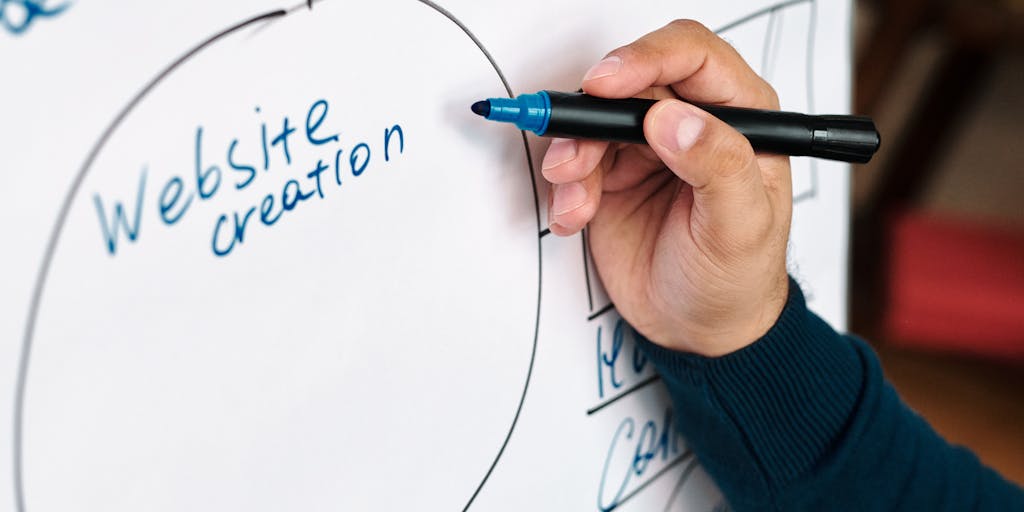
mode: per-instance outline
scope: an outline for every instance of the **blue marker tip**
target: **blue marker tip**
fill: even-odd
[[[476,114],[486,118],[490,115],[491,106],[489,101],[483,100],[474,103],[471,107],[472,111]]]
[[[506,98],[494,98],[477,102],[472,105],[473,112],[484,117],[489,120],[513,123],[521,130],[534,132],[538,135],[542,135],[546,132],[551,112],[551,105],[550,98],[544,90],[535,94],[523,94],[514,99]]]

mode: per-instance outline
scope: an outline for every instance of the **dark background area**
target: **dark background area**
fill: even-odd
[[[873,116],[884,138],[880,152],[869,165],[853,167],[854,214],[851,280],[851,331],[871,341],[879,351],[885,371],[906,402],[928,420],[949,441],[970,447],[985,463],[1024,486],[1024,128],[1024,0],[857,0],[855,4],[855,113]]]

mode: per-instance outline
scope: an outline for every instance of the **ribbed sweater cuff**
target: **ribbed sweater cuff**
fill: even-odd
[[[694,439],[714,438],[715,432],[687,432],[717,423],[702,418],[724,419],[742,439],[763,483],[776,490],[810,471],[826,457],[842,432],[858,400],[864,376],[861,360],[852,345],[807,308],[803,294],[796,282],[790,279],[789,298],[777,322],[760,340],[738,351],[714,359],[670,350],[641,340],[645,351],[661,372],[680,410],[692,422],[682,427],[683,433]],[[717,455],[694,445],[695,451],[704,458],[713,458]],[[714,462],[727,465],[736,461],[720,460]]]

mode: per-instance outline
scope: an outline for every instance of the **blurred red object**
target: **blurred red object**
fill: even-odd
[[[886,339],[896,345],[972,354],[985,357],[1024,362],[1024,232],[911,212],[895,217],[889,224],[888,300],[884,323]]]

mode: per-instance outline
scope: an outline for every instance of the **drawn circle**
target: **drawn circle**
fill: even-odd
[[[327,8],[319,5],[312,13],[301,11],[288,12],[278,11],[258,16],[235,25],[201,43],[170,65],[151,82],[142,89],[115,118],[90,152],[77,175],[67,195],[50,238],[33,294],[28,321],[26,325],[19,370],[18,385],[15,408],[15,492],[19,510],[27,510],[31,504],[26,499],[43,494],[46,490],[46,482],[36,483],[26,479],[26,465],[30,465],[34,461],[24,455],[25,451],[26,432],[30,431],[26,426],[26,412],[28,381],[30,362],[33,351],[48,350],[43,346],[33,346],[33,341],[38,338],[47,338],[38,333],[47,330],[51,332],[55,330],[65,333],[87,332],[95,334],[96,325],[88,326],[73,325],[76,319],[72,318],[58,322],[56,318],[52,323],[42,323],[38,322],[39,317],[49,315],[48,319],[54,316],[44,311],[42,299],[44,289],[53,289],[52,283],[48,283],[48,277],[53,276],[51,281],[59,283],[63,280],[75,279],[75,271],[80,267],[88,269],[88,265],[84,263],[78,267],[65,263],[70,257],[66,256],[60,257],[57,248],[59,243],[76,247],[85,246],[89,243],[95,244],[96,233],[94,226],[88,233],[86,229],[80,229],[76,222],[85,223],[78,220],[80,216],[70,216],[71,212],[83,209],[82,203],[90,199],[95,199],[97,211],[110,214],[113,207],[109,196],[104,206],[99,193],[95,193],[92,198],[81,197],[87,192],[94,191],[83,189],[83,185],[89,183],[95,173],[94,169],[98,162],[105,162],[105,151],[113,139],[121,146],[126,146],[137,138],[141,143],[145,143],[145,135],[134,132],[125,136],[126,126],[133,126],[135,117],[142,116],[145,110],[150,107],[149,102],[151,98],[157,95],[158,89],[170,87],[167,83],[167,78],[176,77],[187,72],[194,75],[199,72],[192,68],[209,71],[214,70],[216,62],[210,62],[202,60],[215,49],[230,46],[233,51],[245,45],[258,45],[261,38],[270,38],[274,35],[265,35],[277,29],[277,25],[299,16],[308,16],[315,21],[320,15],[320,10]],[[218,211],[222,211],[230,221],[232,214],[241,213],[244,218],[247,206],[253,204],[259,205],[261,203],[252,203],[252,198],[262,196],[240,196],[236,199],[224,202],[216,207],[201,208],[209,205],[201,203],[202,184],[198,185],[194,192],[193,200],[197,206],[191,213],[183,214],[180,227],[174,226],[160,226],[165,231],[159,235],[152,233],[159,220],[153,217],[155,198],[166,198],[168,187],[164,185],[170,182],[169,177],[175,176],[174,172],[166,172],[161,175],[162,171],[151,168],[136,174],[129,172],[130,180],[125,180],[123,173],[118,180],[110,179],[102,184],[119,182],[118,189],[121,198],[132,198],[131,194],[137,185],[141,189],[149,186],[150,208],[146,210],[148,231],[140,233],[135,245],[127,243],[124,231],[116,249],[117,253],[107,262],[114,261],[118,265],[131,267],[131,271],[136,273],[126,275],[139,275],[151,273],[160,270],[149,266],[152,262],[140,257],[133,256],[132,251],[134,247],[147,243],[180,253],[181,264],[184,268],[199,261],[199,257],[206,258],[204,265],[218,265],[218,260],[209,254],[210,248],[206,243],[212,243],[204,240],[204,244],[196,244],[196,240],[192,239],[184,240],[174,240],[175,229],[187,233],[192,233],[194,229],[185,225],[190,222],[197,223],[193,219],[200,218],[209,222],[211,213],[215,215]],[[514,393],[516,399],[509,403],[516,405],[514,411],[508,411],[507,427],[489,443],[493,445],[494,454],[486,456],[486,463],[479,465],[473,469],[478,475],[479,482],[474,481],[471,486],[464,486],[452,493],[461,494],[458,505],[469,508],[477,494],[486,482],[502,454],[515,427],[528,388],[533,365],[533,359],[536,349],[540,302],[540,283],[541,263],[539,238],[540,224],[540,214],[537,194],[534,184],[534,174],[525,137],[514,142],[523,144],[522,149],[512,149],[517,153],[522,151],[521,157],[529,170],[529,174],[522,173],[520,166],[518,174],[514,179],[520,180],[520,189],[522,179],[529,179],[529,189],[532,193],[533,203],[529,205],[529,235],[536,253],[536,265],[534,269],[538,278],[534,287],[531,280],[528,288],[530,299],[528,304],[522,304],[518,306],[519,310],[525,308],[529,310],[529,316],[532,321],[528,327],[529,339],[524,341],[522,347],[530,347],[517,356],[522,365],[513,368],[517,375],[518,386]],[[116,296],[116,292],[124,291],[112,285],[113,292],[108,293],[107,289],[103,287],[102,276],[93,275],[87,281],[92,284],[67,293],[74,293],[74,300],[87,301],[89,294],[95,293],[95,304],[91,303],[82,309],[123,308],[110,314],[110,318],[118,318],[122,316],[130,323],[133,316],[144,310],[150,298],[145,295],[151,292],[158,296],[159,290],[134,290],[131,295]],[[247,234],[244,242],[239,244],[230,255],[226,255],[224,262],[231,258],[245,262],[254,258],[257,251],[264,250],[270,250],[271,244],[270,240],[277,236],[284,237],[289,240],[302,240],[314,236],[323,236],[323,233],[311,233],[293,230],[289,231],[285,224],[288,218],[284,217],[281,227],[267,227],[262,231],[255,230]],[[360,132],[356,139],[349,142],[347,148],[349,156],[356,154],[353,145],[359,141],[368,141],[367,144],[375,154],[377,165],[385,166],[380,162],[383,152],[391,149],[394,169],[401,169],[401,150],[396,150],[394,145],[388,146],[386,141],[382,142],[373,138],[400,123],[400,119],[393,121],[389,118],[382,116],[379,123],[366,128],[365,132]],[[388,167],[372,168],[367,172],[367,176],[355,178],[355,168],[358,164],[358,157],[355,163],[340,160],[349,165],[349,175],[338,181],[345,181],[338,188],[329,193],[345,193],[349,196],[340,196],[355,203],[359,201],[355,196],[358,187],[369,188],[376,186],[393,186],[395,181],[386,182],[386,178],[376,178],[389,172]],[[209,326],[214,329],[221,329],[220,333],[229,334],[222,325],[231,321],[220,319],[216,322],[208,322],[201,318],[179,318],[175,317],[176,310],[170,310],[158,315],[152,315],[144,319],[146,324],[141,327],[150,328],[152,323],[158,323],[160,328],[172,331],[182,325],[200,325]],[[499,84],[504,85],[506,92],[510,92],[508,85],[494,61],[467,28],[450,13],[430,2],[420,0],[421,4],[433,12],[432,17],[440,15],[447,18],[444,22],[449,26],[453,23],[460,29],[458,36],[464,38],[468,36],[477,46],[486,58],[486,67],[491,68],[498,74]],[[159,365],[165,362],[172,366],[176,358],[191,357],[196,355],[195,349],[204,349],[195,343],[182,343],[189,348],[190,352],[184,352],[170,345],[165,346],[155,353],[139,354],[133,354],[137,362],[139,357],[152,358],[147,362]],[[236,384],[231,381],[238,368],[230,367],[203,367],[196,371],[208,373],[203,375],[204,381],[208,383],[213,382],[218,383],[218,387],[210,390],[210,393],[218,393]],[[221,287],[233,285],[244,285],[247,279],[262,278],[262,276],[257,276],[232,273],[230,265],[223,263],[220,268],[225,278],[214,285],[203,289],[205,293],[213,294],[218,292],[217,287]],[[67,392],[69,390],[58,388],[57,384],[34,381],[33,396],[39,396],[38,400],[43,403],[60,400],[58,394]],[[251,123],[256,126],[268,119],[279,123],[283,114],[274,111],[273,105],[262,105],[260,111],[254,114]],[[285,272],[297,270],[287,265],[296,263],[296,254],[283,249],[279,259],[271,262],[282,266],[270,268],[271,272]],[[78,349],[98,352],[109,351],[112,357],[123,357],[123,354],[113,352],[117,350],[123,350],[123,346],[106,345],[102,339],[88,338],[94,343],[88,347],[79,347]],[[148,500],[152,503],[163,503],[167,496],[132,496],[130,490],[121,490],[122,494],[117,499],[124,499],[126,503],[137,503],[141,500]],[[339,466],[345,466],[343,471],[358,472],[364,463],[369,467],[376,467],[384,464],[379,461],[339,461]],[[440,314],[447,314],[444,305],[444,296],[433,302],[423,301],[422,307],[436,311]],[[293,412],[295,421],[301,421],[303,414],[309,414],[315,416],[317,414],[302,409],[302,399],[307,397],[295,397],[296,408]],[[184,422],[189,428],[196,428],[198,432],[205,428],[209,429],[212,425],[203,425],[201,414],[194,418],[190,418]],[[146,430],[143,430],[137,437],[129,436],[124,439],[125,445],[137,447],[145,441]],[[57,425],[53,423],[39,423],[33,419],[32,425],[34,429],[68,429],[68,425]],[[294,124],[309,124],[309,118],[306,110],[296,112],[292,111]],[[274,389],[246,389],[247,392],[262,394],[269,403],[274,400]],[[504,282],[510,283],[510,287],[525,286],[522,278],[513,275],[506,278],[502,281],[494,280],[493,283]],[[168,383],[171,388],[179,386],[183,389],[187,389],[190,375],[177,375],[178,382]],[[390,378],[397,382],[402,380],[402,375],[389,376],[387,367],[383,364],[379,369],[382,380],[386,382]],[[159,400],[169,405],[173,402],[175,389],[165,389],[166,393],[159,395]],[[465,323],[480,322],[495,322],[500,325],[500,312],[494,312],[495,318],[471,319]],[[290,343],[287,347],[277,347],[280,354],[291,354],[302,348]],[[101,380],[108,376],[103,375],[104,368],[95,368],[93,373],[78,374],[87,375],[94,379]],[[381,449],[383,459],[395,458],[394,462],[401,462],[401,454],[391,453],[385,449]],[[277,450],[283,452],[293,449],[301,449],[303,439],[292,439],[286,450]],[[193,172],[203,173],[207,168],[203,165],[199,164],[196,172],[189,168],[176,174],[182,176],[189,176]],[[227,401],[212,401],[204,403],[207,408],[213,404],[223,407],[232,407],[238,405]],[[359,300],[349,300],[342,305],[347,307],[351,314],[359,315],[350,311],[359,308]],[[324,320],[324,314],[312,321],[321,322],[322,329],[330,329],[332,325],[331,319]],[[143,373],[147,368],[151,370],[153,366],[140,365],[139,370],[140,374],[136,376],[140,382],[150,376]],[[355,401],[364,401],[368,400],[365,394],[360,395],[360,389],[353,389],[351,394]],[[279,327],[283,328],[280,339],[287,339],[287,326],[277,326],[270,324],[259,324],[268,329]],[[312,508],[302,506],[301,499],[298,505],[294,502],[277,504],[281,508]],[[246,320],[255,318],[257,324],[261,316],[270,316],[269,312],[257,312],[251,312]],[[226,187],[232,184],[228,179],[227,169],[223,168],[221,172],[222,186]],[[207,462],[202,460],[180,461],[169,460],[163,462],[183,464],[192,463],[199,465]],[[385,444],[400,444],[401,440],[387,439],[389,440],[366,440],[367,443],[381,442]],[[313,375],[307,389],[319,389],[314,379],[324,377],[324,375]],[[216,505],[216,500],[212,501],[205,501],[193,503],[200,508]],[[71,298],[62,296],[52,295],[48,302],[59,301],[68,302]],[[307,107],[319,98],[310,93],[304,99]],[[177,283],[171,278],[167,278],[166,282],[158,280],[157,285],[173,286]],[[190,453],[198,453],[204,450],[213,451],[220,447],[210,446],[199,450],[184,450]],[[452,231],[458,231],[458,217],[450,218]],[[470,245],[464,243],[450,245],[461,250],[470,250]],[[392,421],[398,416],[386,411],[377,411]],[[250,446],[250,450],[265,450],[272,451],[273,447],[261,446]],[[414,144],[412,138],[416,132],[406,125],[409,137],[410,145]],[[155,409],[146,404],[138,404],[139,409],[151,412]],[[230,135],[222,136],[222,147],[230,144]],[[122,201],[122,205],[127,212],[132,208],[131,201]],[[118,382],[108,382],[109,389],[113,389],[122,384]],[[372,236],[372,226],[367,231],[359,234],[364,237]],[[315,307],[316,299],[324,299],[319,296],[306,300]],[[415,411],[415,404],[397,404]],[[255,422],[268,420],[261,416],[255,416],[251,419]],[[364,261],[369,261],[372,256],[364,251],[362,255]],[[284,417],[279,417],[272,420],[286,422],[293,418]],[[202,146],[201,135],[196,133],[196,144]],[[259,410],[257,407],[242,410],[243,414]],[[422,421],[426,419],[422,417],[410,417],[409,421]],[[485,282],[488,276],[469,276]],[[359,108],[357,104],[351,102],[346,105],[351,109]],[[67,363],[74,357],[64,356],[61,363]],[[363,410],[373,410],[373,405],[361,402],[366,406]],[[207,127],[206,134],[212,138],[213,128]],[[453,292],[443,289],[440,294],[450,296]],[[196,296],[192,294],[179,296],[176,300]],[[90,411],[74,410],[75,414],[88,414]],[[185,117],[194,114],[194,110],[181,113]],[[102,436],[107,434],[100,432],[82,434]],[[215,360],[219,365],[226,362],[223,357]],[[266,375],[276,375],[274,369],[266,371]],[[284,297],[288,300],[297,300],[301,302],[302,298]],[[443,355],[449,357],[458,357],[459,353]],[[118,326],[111,326],[111,332],[117,332]],[[212,496],[199,496],[195,499],[208,499]],[[295,208],[295,215],[301,215],[300,208]],[[374,451],[368,450],[359,454],[363,456]],[[240,469],[238,468],[225,468],[225,472]],[[168,142],[168,146],[181,147],[181,143],[174,145]],[[351,251],[358,252],[362,249],[351,247]],[[459,458],[458,454],[452,453],[453,460]],[[117,503],[108,503],[112,508],[116,508]],[[513,176],[506,176],[500,179],[510,180]],[[54,266],[54,261],[60,261],[62,265]],[[68,382],[59,382],[59,386],[66,386]],[[249,39],[242,40],[242,36],[249,34]],[[431,219],[427,218],[422,225],[427,225]],[[195,442],[203,443],[202,435]],[[391,289],[399,289],[399,285],[392,285]],[[345,126],[350,130],[361,127]],[[424,272],[429,273],[434,269],[426,268]],[[53,433],[41,432],[42,437]],[[441,469],[441,471],[451,471],[450,467]],[[213,120],[221,119],[216,115],[212,115]],[[367,383],[367,386],[382,384],[378,383]],[[395,173],[409,171],[405,170],[394,170]],[[126,432],[132,430],[126,427],[121,430]],[[300,320],[308,322],[311,318],[303,318]],[[225,393],[225,396],[238,396],[230,393]],[[504,154],[502,158],[511,158],[508,154]],[[504,362],[500,363],[505,367],[511,366]],[[157,164],[161,161],[161,157],[156,157]],[[216,375],[221,375],[223,379],[217,380]],[[231,459],[229,454],[221,459]],[[385,354],[386,350],[373,353]],[[275,25],[263,25],[273,21]],[[213,425],[213,429],[225,427]],[[204,410],[200,412],[211,413],[211,410]],[[175,120],[171,119],[167,122],[174,124]],[[92,217],[91,222],[95,224],[96,219]],[[216,233],[212,244],[216,244]],[[301,89],[305,92],[314,88]],[[422,212],[420,216],[430,217]],[[418,248],[412,247],[409,251],[414,251]],[[184,202],[175,203],[180,207]],[[482,169],[472,169],[474,173]],[[350,275],[356,275],[359,273],[354,271]],[[452,447],[453,452],[460,447]],[[198,472],[206,468],[196,468]],[[259,157],[254,157],[253,162],[257,161]],[[185,331],[178,330],[173,332],[181,333]],[[89,353],[86,358],[95,356]],[[26,482],[29,486],[28,493],[26,489]],[[421,244],[420,249],[427,252]],[[220,504],[230,508],[229,504]],[[268,504],[272,509],[275,504]],[[52,465],[60,463],[51,461]],[[391,396],[397,396],[401,393],[396,393]],[[446,210],[443,214],[451,214]],[[525,369],[525,377],[521,372]],[[331,108],[337,108],[335,103]],[[309,211],[314,211],[312,205]],[[109,222],[113,217],[107,217]],[[386,474],[380,477],[386,479]],[[210,486],[202,487],[208,490]],[[220,75],[212,74],[215,78]],[[84,241],[89,238],[92,242]],[[401,494],[396,493],[392,498]],[[224,165],[223,158],[220,165]],[[300,270],[309,270],[300,267]],[[295,361],[304,361],[300,358]],[[232,448],[239,449],[238,445]],[[455,84],[463,86],[468,84]],[[308,112],[313,111],[312,106]],[[284,180],[278,182],[279,186]],[[345,315],[340,315],[343,320]],[[257,215],[261,212],[257,209]],[[95,265],[103,265],[102,262]],[[288,431],[294,433],[294,429]],[[35,434],[37,430],[31,430]],[[410,493],[411,497],[416,493]],[[215,496],[211,498],[223,498]],[[164,223],[168,224],[165,218]],[[314,505],[308,503],[304,505]],[[36,473],[28,472],[33,475]]]

